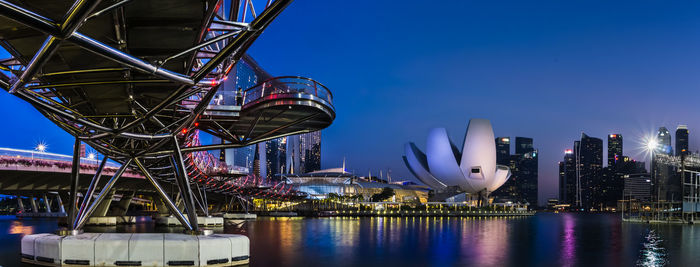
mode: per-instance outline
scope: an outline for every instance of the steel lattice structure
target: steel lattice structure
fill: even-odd
[[[42,0],[38,1],[0,0],[0,44],[12,57],[0,61],[0,87],[34,106],[39,112],[76,138],[74,155],[69,218],[73,229],[80,229],[127,168],[137,168],[154,187],[169,208],[188,230],[197,230],[196,205],[207,198],[192,192],[211,191],[233,194],[229,189],[243,190],[240,182],[209,175],[202,176],[192,153],[205,150],[240,147],[286,135],[319,130],[329,126],[335,117],[331,93],[324,85],[310,79],[298,77],[281,77],[270,79],[246,90],[241,103],[225,106],[211,105],[212,99],[232,68],[268,25],[290,4],[291,0],[262,1],[242,0],[148,0],[134,1]],[[85,195],[90,196],[101,186],[97,199],[86,198],[79,204],[77,198],[79,143],[84,142],[106,156],[97,171]],[[171,182],[177,185],[185,203],[186,219],[162,188],[160,182]],[[204,145],[194,141],[194,134],[200,130],[222,138],[227,143]],[[109,180],[100,182],[101,171],[108,159],[121,163],[122,167]],[[284,191],[275,189],[274,194]]]

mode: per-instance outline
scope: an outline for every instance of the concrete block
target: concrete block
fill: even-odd
[[[86,223],[86,225],[95,225],[108,226],[112,226],[117,224],[117,218],[112,216],[107,216],[103,217],[90,217]]]
[[[199,241],[197,237],[192,235],[166,233],[168,234],[164,234],[164,259],[166,266],[199,266]]]
[[[33,234],[31,235],[25,235],[21,240],[21,256],[23,260],[29,260],[33,261],[35,258],[35,243],[36,239],[52,234]]]
[[[231,243],[228,237],[213,234],[215,235],[203,236],[197,236],[199,240],[199,260],[200,266],[228,266],[231,258]]]
[[[198,223],[199,225],[210,226],[222,226],[224,223],[224,218],[220,217],[198,217]]]
[[[137,234],[133,234],[129,241],[129,262],[140,262],[140,266],[164,266],[164,252],[164,239],[163,234],[157,233],[141,233]]]
[[[62,263],[65,265],[84,265],[93,266],[95,257],[95,240],[102,234],[96,233],[85,233],[73,236],[67,236],[63,238],[61,246],[62,249],[61,254]]]
[[[258,217],[257,216],[256,214],[248,213],[226,213],[222,215],[224,219],[230,219],[249,220],[254,220]]]
[[[220,234],[219,236],[228,238],[231,243],[231,261],[232,265],[236,265],[245,264],[249,263],[250,249],[250,242],[248,237],[243,235],[231,234]]]
[[[40,263],[57,264],[61,264],[61,242],[63,237],[57,235],[49,234],[35,239],[34,248],[35,256],[35,260]]]
[[[99,236],[95,241],[95,266],[115,266],[119,265],[123,266],[128,265],[136,265],[129,261],[129,241],[132,235],[133,234],[119,233],[106,233]]]

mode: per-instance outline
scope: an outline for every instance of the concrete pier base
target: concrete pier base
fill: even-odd
[[[90,217],[86,223],[86,225],[105,226],[113,226],[119,224],[132,224],[136,223],[136,216],[104,216],[100,217]]]
[[[234,220],[256,220],[257,216],[256,214],[246,213],[226,213],[222,215],[225,220],[233,219]]]
[[[224,226],[224,218],[220,217],[206,217],[202,216],[197,218],[198,225],[205,226]],[[176,218],[172,216],[167,217],[161,217],[156,220],[156,224],[159,225],[177,226],[181,226],[180,221]]]
[[[53,234],[38,234],[23,236],[21,243],[21,252],[22,262],[39,265],[50,266],[233,266],[249,263],[249,240],[246,236],[229,234],[195,235],[164,233],[83,233],[75,236],[61,236]]]

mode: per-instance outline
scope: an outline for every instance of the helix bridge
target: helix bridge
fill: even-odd
[[[292,185],[283,182],[271,181],[258,176],[254,174],[249,174],[247,168],[243,170],[234,166],[228,166],[213,154],[207,151],[198,151],[187,154],[185,162],[187,165],[188,176],[196,183],[204,187],[213,192],[231,195],[281,200],[287,200],[305,198],[306,194],[293,189]],[[199,138],[199,130],[192,132],[185,143],[185,147],[201,146]]]
[[[332,93],[324,85],[312,79],[294,76],[268,77],[245,89],[232,101],[221,101],[214,98],[223,92],[235,90],[236,66],[245,59],[247,50],[272,22],[293,1],[213,0],[194,1],[180,0],[107,1],[67,0],[46,0],[34,1],[0,0],[0,46],[10,58],[0,59],[0,88],[33,106],[38,112],[75,138],[71,176],[69,223],[71,229],[80,229],[126,171],[135,170],[146,179],[176,218],[189,230],[197,231],[197,213],[207,213],[206,194],[287,199],[301,196],[288,185],[266,181],[260,177],[244,175],[232,167],[219,162],[207,151],[243,147],[285,136],[321,130],[329,126],[335,118]],[[80,187],[79,146],[83,142],[104,156],[87,188]],[[175,205],[174,196],[163,189],[163,184],[177,186],[178,197],[184,201],[184,213]],[[110,178],[102,179],[102,170],[108,161],[122,164]],[[221,143],[203,144],[199,138],[200,132],[222,139]],[[80,194],[97,197],[79,199]]]

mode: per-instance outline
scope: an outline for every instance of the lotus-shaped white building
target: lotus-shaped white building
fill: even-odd
[[[471,194],[477,194],[484,197],[504,184],[511,175],[510,169],[506,166],[496,164],[496,151],[494,133],[490,122],[485,119],[470,119],[469,124],[461,153],[456,146],[452,143],[448,136],[445,128],[433,128],[428,135],[426,153],[424,153],[413,143],[406,143],[404,160],[407,166],[417,179],[436,190],[442,190],[451,187],[458,187],[460,191]]]

